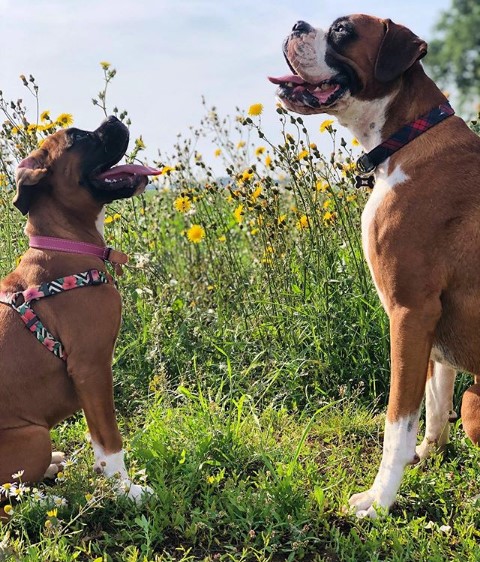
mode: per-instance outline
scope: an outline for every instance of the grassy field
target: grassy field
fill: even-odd
[[[284,142],[274,146],[262,134],[260,107],[253,106],[244,114],[225,119],[207,106],[202,132],[212,138],[212,152],[225,163],[225,177],[220,182],[195,148],[195,138],[180,139],[172,154],[158,156],[163,173],[144,196],[109,207],[105,226],[107,242],[129,254],[130,262],[119,282],[124,304],[123,325],[115,355],[115,398],[132,475],[137,480],[146,479],[156,494],[141,508],[115,496],[109,482],[92,474],[93,454],[85,438],[86,426],[81,413],[53,430],[55,447],[66,452],[69,460],[58,482],[26,487],[16,479],[16,495],[10,495],[11,517],[0,529],[0,560],[165,562],[216,561],[480,561],[480,512],[473,498],[480,490],[479,452],[466,440],[459,421],[452,429],[452,441],[445,454],[408,469],[392,514],[378,521],[357,520],[343,511],[350,494],[372,483],[381,454],[384,408],[389,388],[388,326],[362,257],[359,220],[367,194],[352,189],[354,150],[338,137],[333,121],[322,122],[321,130],[332,138],[332,153],[324,156],[310,141],[302,120],[277,109]],[[9,273],[26,248],[22,217],[11,207],[14,162],[34,148],[46,134],[69,123],[70,116],[30,115],[23,106],[0,99],[5,121],[0,133],[0,275]],[[129,157],[142,159],[142,141],[138,138]],[[456,402],[469,379],[460,377]],[[105,97],[101,92],[96,104],[107,110]],[[36,96],[35,81],[25,82]],[[114,77],[106,67],[106,84]]]

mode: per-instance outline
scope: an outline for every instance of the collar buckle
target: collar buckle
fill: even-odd
[[[369,154],[366,153],[359,157],[356,162],[356,168],[359,176],[369,176],[374,173],[377,167],[375,163],[370,160]]]

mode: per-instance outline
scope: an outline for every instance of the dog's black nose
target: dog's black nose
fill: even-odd
[[[308,33],[312,31],[313,31],[313,27],[309,24],[302,20],[298,20],[295,24],[292,29],[293,32],[302,33]]]

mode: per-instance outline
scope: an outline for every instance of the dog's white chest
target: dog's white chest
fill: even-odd
[[[365,257],[382,304],[385,308],[385,301],[378,287],[376,277],[376,273],[373,268],[369,253],[369,242],[371,234],[371,227],[377,211],[385,197],[393,188],[407,179],[407,177],[403,172],[400,167],[396,167],[390,175],[380,172],[377,177],[374,189],[371,194],[363,211],[361,219],[362,239],[362,244]],[[388,168],[388,159],[382,167]]]

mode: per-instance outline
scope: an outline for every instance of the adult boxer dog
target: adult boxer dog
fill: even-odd
[[[391,21],[365,15],[353,15],[337,19],[326,32],[300,20],[284,43],[284,53],[293,75],[269,79],[279,85],[278,95],[287,109],[304,114],[330,113],[358,138],[368,153],[356,164],[360,171],[359,184],[375,185],[362,215],[362,235],[364,252],[382,303],[390,319],[391,355],[391,385],[385,428],[383,454],[379,470],[371,489],[352,496],[349,503],[358,516],[376,517],[378,509],[387,510],[394,501],[406,465],[426,457],[433,449],[446,443],[456,369],[480,374],[480,140],[453,111],[441,91],[426,75],[419,61],[427,52],[427,44],[408,29]],[[419,412],[426,389],[426,435],[421,445],[416,448]]]
[[[30,239],[30,247],[15,270],[0,282],[0,483],[11,481],[13,472],[23,470],[22,482],[33,482],[55,474],[64,455],[52,453],[49,429],[81,408],[85,414],[95,455],[95,470],[109,476],[119,476],[118,489],[138,500],[147,489],[131,483],[125,468],[121,437],[116,423],[113,399],[111,362],[114,345],[121,321],[121,299],[111,277],[106,271],[104,260],[125,263],[126,255],[106,247],[98,224],[103,224],[103,205],[117,199],[130,197],[143,191],[148,181],[147,175],[159,172],[143,166],[128,165],[112,167],[122,158],[127,148],[129,137],[128,129],[116,117],[110,117],[93,133],[72,128],[56,132],[45,140],[41,147],[20,163],[16,171],[17,192],[13,202],[23,214],[28,213],[26,232]]]

